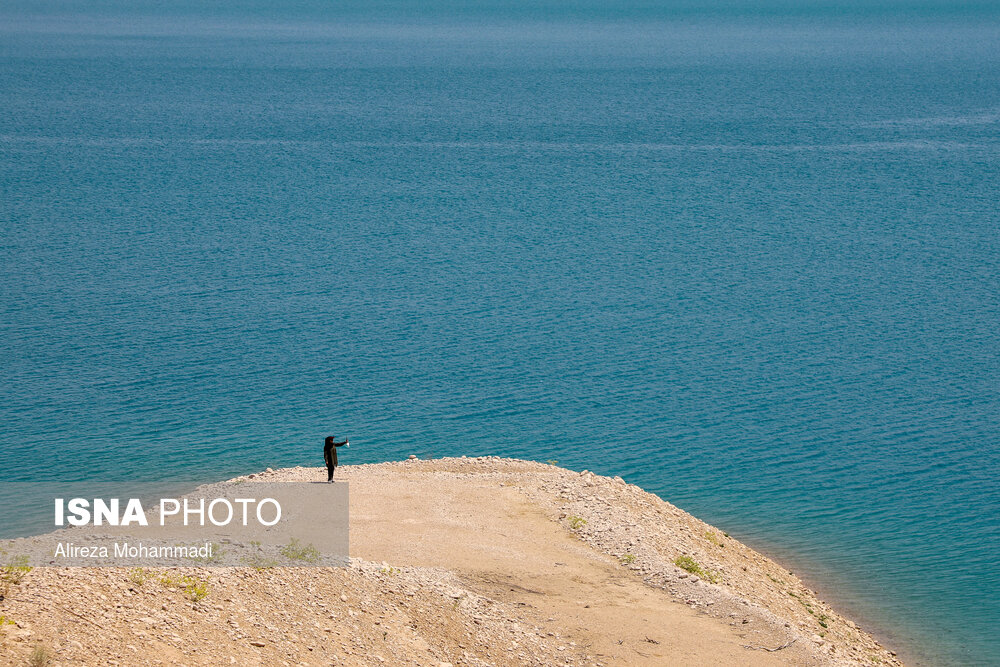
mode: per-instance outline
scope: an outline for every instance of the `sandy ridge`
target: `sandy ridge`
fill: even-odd
[[[337,477],[350,482],[352,558],[350,568],[171,568],[138,573],[122,568],[35,568],[0,604],[0,614],[14,622],[0,628],[0,664],[23,664],[41,647],[55,664],[115,665],[216,664],[277,665],[693,665],[899,665],[899,661],[865,632],[822,602],[789,571],[700,520],[623,480],[575,472],[539,463],[487,457],[395,462],[341,467]],[[245,476],[246,481],[322,480],[324,469],[293,468]],[[689,557],[702,569],[700,577],[673,564],[680,557]],[[203,583],[207,594],[201,599],[190,591]]]

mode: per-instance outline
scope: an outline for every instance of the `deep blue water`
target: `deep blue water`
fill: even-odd
[[[784,560],[920,665],[1000,663],[1000,213],[1000,7],[993,3],[859,2],[463,3],[213,3],[5,2],[0,13],[0,480],[215,478],[272,465],[319,464],[323,435],[352,436],[345,463],[422,456],[494,454],[543,460],[625,477]]]

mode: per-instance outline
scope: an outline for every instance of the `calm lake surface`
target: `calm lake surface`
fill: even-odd
[[[787,563],[916,664],[994,665],[1000,657],[1000,140],[1000,8],[996,3],[896,2],[506,2],[474,9],[458,3],[285,3],[17,2],[0,4],[0,481],[211,479],[270,466],[320,464],[324,435],[352,436],[343,463],[428,456],[491,454],[545,460],[627,478]]]

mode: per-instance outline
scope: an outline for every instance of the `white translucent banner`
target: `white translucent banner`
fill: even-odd
[[[32,536],[0,541],[0,566],[109,566],[113,567],[218,566],[343,566],[349,561],[349,491],[347,483],[235,481],[206,485],[184,494],[140,484],[82,483],[24,485],[23,494],[17,494],[16,484],[4,484],[4,495],[20,499],[10,503],[15,511],[0,514],[0,535],[23,533],[26,525],[18,512],[32,516]]]

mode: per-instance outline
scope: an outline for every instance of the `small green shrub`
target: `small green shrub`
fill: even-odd
[[[166,573],[160,576],[159,581],[163,586],[173,589],[178,588],[182,590],[191,600],[196,602],[201,600],[208,596],[209,592],[208,582],[188,575],[176,576]]]
[[[546,463],[551,466],[555,466],[558,464],[558,460],[553,459],[551,460],[547,460]]]
[[[828,627],[827,620],[829,620],[829,616],[823,613],[817,614],[810,602],[792,591],[788,591],[788,595],[796,599],[801,603],[808,613],[816,617],[818,622],[821,627],[826,628]]]
[[[683,554],[674,560],[674,564],[690,573],[697,574],[702,570],[700,566],[692,557]]]
[[[168,588],[176,588],[182,583],[183,577],[176,577],[168,572],[163,574],[159,578],[159,582],[164,586]]]
[[[320,556],[320,552],[311,544],[301,545],[297,538],[292,538],[288,544],[278,549],[282,555],[291,560],[300,560],[308,562],[315,562],[319,560]]]
[[[27,556],[21,555],[14,558],[0,569],[0,577],[14,585],[20,584],[24,578],[33,568],[28,565],[29,560]]]
[[[198,580],[193,578],[187,577],[185,582],[184,589],[185,594],[194,602],[198,602],[205,598],[209,595],[209,589],[208,582],[203,580]]]
[[[260,572],[267,569],[278,567],[279,564],[277,560],[272,558],[268,558],[260,555],[256,555],[251,557],[244,557],[243,562],[248,566],[254,568],[256,571]]]
[[[39,645],[34,648],[29,657],[28,664],[31,667],[45,667],[52,663],[52,654],[45,646]]]
[[[622,565],[627,565],[631,564],[635,562],[636,558],[633,554],[625,554],[618,559]]]
[[[133,584],[140,587],[146,582],[149,577],[148,572],[143,568],[131,568],[128,573],[128,580]]]
[[[683,555],[673,561],[675,565],[686,571],[712,583],[717,583],[720,579],[719,575],[714,572],[706,570],[699,565],[691,556]]]
[[[587,524],[586,520],[578,516],[569,516],[567,520],[571,529],[575,531],[579,529],[583,526]]]
[[[4,598],[8,594],[11,587],[18,585],[23,581],[25,577],[33,568],[27,564],[29,561],[27,556],[19,556],[14,558],[0,568],[0,598]]]

